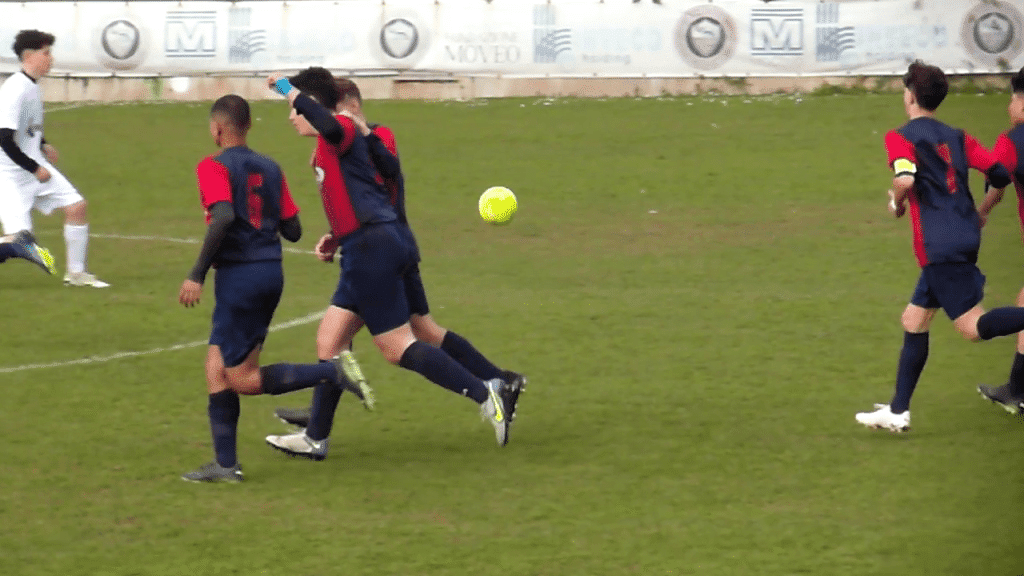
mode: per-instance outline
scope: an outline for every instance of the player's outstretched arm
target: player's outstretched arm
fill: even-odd
[[[340,145],[346,141],[346,135],[350,141],[354,134],[346,134],[346,130],[330,111],[314,99],[304,94],[293,86],[287,78],[279,74],[271,74],[267,79],[268,86],[287,98],[289,102],[310,124],[322,137],[333,144]],[[355,130],[354,124],[350,130]]]
[[[296,111],[304,117],[310,124],[324,139],[333,144],[338,145],[345,141],[353,138],[355,133],[348,135],[344,126],[336,119],[332,113],[313,98],[301,93],[292,100],[292,104]],[[353,126],[350,130],[355,130]]]

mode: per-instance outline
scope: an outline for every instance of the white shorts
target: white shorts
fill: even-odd
[[[22,170],[15,172],[0,171],[0,225],[3,229],[3,234],[13,234],[21,230],[32,230],[31,212],[33,208],[47,215],[59,208],[70,206],[84,199],[70,181],[48,162],[41,162],[51,174],[51,179],[44,183],[39,182],[32,173]]]

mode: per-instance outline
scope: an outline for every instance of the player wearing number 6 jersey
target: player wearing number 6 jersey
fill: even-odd
[[[921,267],[921,275],[909,303],[903,313],[904,342],[899,361],[895,394],[889,404],[877,404],[875,411],[856,414],[856,420],[866,426],[900,432],[910,428],[910,400],[927,358],[930,323],[939,309],[943,309],[963,337],[974,342],[1024,331],[1024,308],[1008,307],[985,312],[981,305],[985,278],[976,265],[980,244],[980,230],[994,205],[1001,200],[1004,187],[1010,183],[1010,175],[992,153],[971,136],[936,119],[935,111],[948,92],[948,83],[941,69],[918,62],[911,64],[904,78],[903,104],[910,121],[902,127],[887,134],[885,140],[889,164],[895,173],[889,207],[896,217],[902,216],[909,206],[914,252]],[[986,174],[993,187],[977,210],[968,185],[968,167]]]
[[[210,113],[210,132],[220,152],[201,161],[197,168],[201,204],[206,212],[207,232],[199,257],[179,291],[179,302],[186,307],[198,305],[206,275],[211,265],[217,265],[212,326],[205,367],[209,398],[208,410],[216,460],[182,476],[185,480],[200,482],[238,482],[243,478],[236,454],[236,429],[240,411],[238,394],[279,394],[323,384],[340,387],[352,387],[340,364],[276,364],[260,367],[259,354],[283,290],[282,251],[279,235],[295,243],[302,236],[298,213],[279,165],[246,147],[246,138],[251,122],[250,106],[241,96],[227,95],[215,101]]]

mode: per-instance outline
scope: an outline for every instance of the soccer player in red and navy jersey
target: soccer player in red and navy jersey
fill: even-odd
[[[480,379],[502,378],[512,388],[515,402],[526,383],[526,378],[518,373],[498,368],[462,336],[437,324],[430,311],[417,263],[405,275],[405,293],[412,314],[409,319],[414,337],[442,350]],[[363,113],[361,94],[357,85],[349,79],[337,78],[335,83],[339,91],[339,101],[335,111],[352,120],[367,141],[371,160],[407,235],[406,241],[415,248],[415,262],[420,262],[420,253],[405,212],[405,189],[395,136],[389,128],[378,124],[368,124]],[[326,457],[326,443],[321,443],[329,435],[340,393],[336,389],[320,387],[316,391],[310,410],[281,408],[274,411],[278,417],[305,430],[295,434],[267,436],[266,441],[273,447],[290,454],[321,460]],[[351,348],[350,336],[363,325],[359,316],[341,315],[341,319],[356,322],[354,326],[322,324],[323,329],[318,334],[318,351],[322,358]],[[335,251],[323,252],[317,250],[318,257],[327,263],[333,259]],[[325,236],[319,246],[327,244],[329,237]],[[323,388],[323,394],[317,394]]]
[[[258,357],[283,290],[282,251],[279,234],[294,243],[302,236],[298,213],[281,169],[274,161],[247,148],[246,136],[252,121],[248,102],[238,95],[227,95],[214,102],[210,115],[210,133],[221,151],[201,161],[197,167],[200,200],[206,215],[207,231],[197,262],[179,290],[179,303],[188,308],[199,303],[205,278],[211,266],[216,266],[215,303],[205,369],[209,398],[208,410],[216,460],[182,476],[185,480],[199,482],[239,482],[243,478],[236,451],[236,430],[240,410],[238,394],[280,394],[325,383],[336,387],[351,386],[339,364],[276,364],[260,367]]]
[[[999,136],[994,147],[994,152],[998,160],[1009,170],[1016,189],[1018,200],[1018,214],[1021,222],[1022,234],[1024,234],[1024,67],[1011,77],[1011,96],[1007,111],[1013,127]],[[1014,414],[1020,414],[1024,409],[1024,333],[1017,335],[1017,346],[1007,383],[1000,386],[979,385],[978,390],[982,395],[992,401],[1000,404],[1008,411]],[[1017,306],[1024,306],[1024,288],[1016,299]]]
[[[515,409],[514,392],[511,386],[499,378],[483,380],[444,352],[416,338],[410,322],[412,307],[406,292],[411,273],[417,266],[418,251],[382,183],[369,155],[369,143],[350,117],[334,112],[339,100],[339,93],[333,77],[326,69],[313,67],[289,79],[276,75],[268,77],[268,85],[287,97],[293,109],[289,117],[299,134],[317,138],[314,161],[331,232],[317,244],[317,254],[332,254],[340,247],[343,253],[339,283],[321,327],[333,322],[337,326],[359,327],[361,321],[365,324],[382,355],[391,363],[416,372],[446,389],[471,398],[480,406],[481,414],[493,425],[499,445],[505,445]],[[351,330],[341,341],[350,341],[355,332]]]
[[[972,342],[1017,333],[1024,329],[1024,307],[1007,307],[985,312],[981,305],[985,278],[976,265],[980,245],[980,231],[994,205],[1001,200],[1003,188],[1010,183],[1010,175],[992,153],[971,136],[936,119],[935,111],[948,92],[948,83],[941,69],[918,61],[911,64],[904,80],[903,104],[909,120],[903,127],[886,133],[885,142],[889,164],[894,172],[893,188],[889,192],[889,209],[898,218],[909,209],[915,255],[921,268],[921,275],[910,301],[903,313],[904,342],[899,361],[895,392],[890,404],[877,404],[875,411],[856,414],[856,420],[866,426],[900,432],[910,428],[910,400],[927,358],[930,323],[939,309],[943,309],[961,335]],[[968,186],[968,167],[984,172],[993,186],[977,209]]]

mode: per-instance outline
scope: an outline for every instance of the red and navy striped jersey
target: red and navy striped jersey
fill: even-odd
[[[1024,232],[1024,163],[1019,162],[1019,159],[1024,158],[1024,125],[1020,125],[1000,135],[994,146],[994,152],[999,162],[1010,172],[1018,197],[1018,213],[1021,223],[1023,234]]]
[[[352,120],[342,115],[332,115],[333,119],[340,125],[341,136],[336,143],[324,137],[323,130],[317,137],[317,144],[312,158],[327,219],[333,236],[340,239],[349,235],[365,224],[391,222],[398,219],[395,210],[390,204],[387,192],[377,178],[377,173],[369,158],[367,139],[357,132]]]
[[[210,220],[209,208],[216,202],[229,202],[236,215],[214,258],[215,263],[281,260],[281,245],[278,233],[281,221],[294,217],[298,212],[280,167],[271,159],[255,152],[244,146],[238,146],[225,149],[198,162],[197,172],[200,200],[206,214],[206,223]]]
[[[914,251],[920,266],[937,263],[960,262],[976,263],[980,244],[980,220],[968,184],[968,167],[985,173],[1002,168],[993,154],[973,137],[930,117],[920,117],[910,121],[902,127],[886,134],[885,141],[889,165],[898,175],[909,174],[914,176],[913,190],[908,194],[910,219],[913,231]]]

